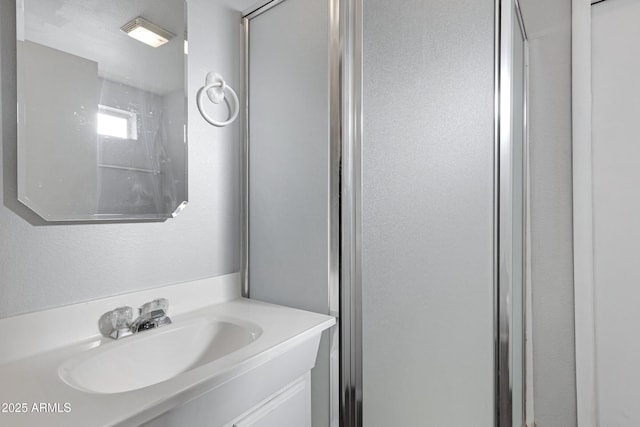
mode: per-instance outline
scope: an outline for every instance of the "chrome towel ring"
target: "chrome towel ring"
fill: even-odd
[[[235,92],[224,80],[221,75],[217,73],[209,72],[206,77],[205,85],[198,90],[196,99],[198,109],[205,120],[212,125],[218,127],[223,127],[228,125],[234,121],[237,117],[239,112],[239,100]],[[233,112],[229,118],[225,121],[217,121],[212,118],[206,113],[202,104],[205,93],[210,101],[215,104],[221,103],[225,98],[225,94],[230,94],[233,99]]]

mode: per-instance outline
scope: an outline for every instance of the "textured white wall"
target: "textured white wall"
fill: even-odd
[[[576,406],[573,289],[571,123],[571,0],[522,0],[521,4],[530,42],[530,144],[532,301],[533,309],[533,354],[535,417],[538,427],[570,427],[576,425]]]
[[[238,92],[242,89],[240,9],[246,6],[247,0],[231,8],[221,1],[193,0],[188,1],[189,27],[188,88],[189,96],[189,205],[178,217],[164,222],[54,225],[45,223],[16,200],[16,174],[15,1],[0,0],[0,141],[2,149],[0,153],[0,190],[2,202],[0,206],[0,317],[83,301],[106,296],[238,271],[239,265],[239,171],[241,147],[241,118],[231,126],[221,129],[206,124],[200,116],[194,103],[195,92],[203,84],[206,71],[217,69]]]
[[[639,256],[638,241],[640,237],[640,194],[638,190],[640,149],[638,138],[638,113],[640,109],[640,86],[637,81],[640,70],[640,3],[636,0],[614,0],[592,5],[592,146],[594,273],[597,405],[599,426],[633,427],[640,425],[640,393],[635,385],[640,381],[640,338],[639,331],[640,271],[637,267]]]
[[[451,1],[447,0],[391,2],[384,0],[364,0],[364,98],[362,235],[363,416],[366,427],[411,426],[494,426],[493,287],[494,25],[494,2],[490,0]]]

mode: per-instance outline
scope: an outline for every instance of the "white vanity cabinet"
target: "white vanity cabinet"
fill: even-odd
[[[310,377],[308,373],[279,392],[252,408],[225,427],[311,427],[311,410]]]
[[[208,427],[311,427],[311,403],[310,370],[302,376],[247,409],[228,421],[220,425],[221,411],[221,405],[236,407],[241,407],[244,400],[241,394],[233,397],[236,402],[231,402],[228,395],[221,403],[215,394],[208,393],[166,413],[146,423],[143,427],[171,427],[175,426]]]

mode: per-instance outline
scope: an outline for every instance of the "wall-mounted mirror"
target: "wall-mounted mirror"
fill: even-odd
[[[187,204],[186,93],[186,3],[178,0],[17,0],[18,192],[18,199],[47,221],[162,219],[174,216]]]

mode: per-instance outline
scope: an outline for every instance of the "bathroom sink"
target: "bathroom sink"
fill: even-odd
[[[208,292],[211,287],[219,293],[212,296],[181,284],[176,287],[176,292],[162,292],[175,301],[171,315],[172,324],[143,331],[118,339],[97,336],[100,314],[129,303],[139,306],[152,299],[149,291],[141,295],[117,297],[0,320],[0,338],[17,346],[4,346],[0,353],[0,402],[43,402],[65,411],[35,412],[31,415],[19,413],[0,414],[0,424],[18,427],[55,426],[138,426],[166,416],[164,425],[184,425],[168,419],[178,413],[190,413],[190,403],[209,407],[207,425],[221,426],[264,401],[269,396],[305,375],[314,367],[322,333],[336,323],[333,317],[242,298],[234,298],[239,277],[234,276],[228,287],[211,285],[210,281],[205,282]],[[214,299],[214,304],[194,305]],[[60,328],[61,322],[74,327]]]
[[[84,352],[62,364],[58,372],[61,379],[69,385],[81,391],[99,393],[120,393],[135,390],[166,381],[185,372],[214,361],[246,346],[257,339],[262,333],[262,329],[253,323],[232,319],[216,319],[198,318],[187,322],[176,322],[169,326],[142,332],[120,340],[107,342]]]

